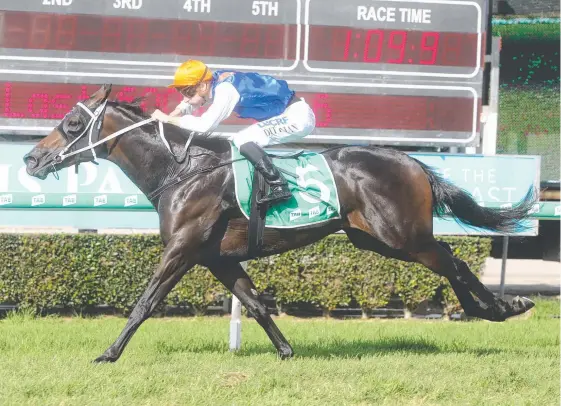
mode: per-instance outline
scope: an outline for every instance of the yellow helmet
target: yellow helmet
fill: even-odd
[[[180,65],[175,72],[173,83],[167,86],[169,88],[176,88],[196,85],[204,81],[211,80],[212,78],[212,72],[204,63],[198,60],[188,60]]]

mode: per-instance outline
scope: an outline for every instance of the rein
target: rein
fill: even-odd
[[[89,150],[92,154],[94,163],[97,164],[97,156],[95,152],[96,147],[109,141],[129,131],[153,122],[158,120],[151,118],[146,119],[122,129],[96,142],[92,142],[94,128],[97,122],[97,134],[98,138],[101,128],[102,122],[101,118],[106,108],[107,100],[106,100],[93,112],[86,106],[80,102],[76,104],[85,111],[91,117],[84,131],[79,135],[60,152],[54,159],[53,166],[62,162],[69,157],[76,155]],[[174,154],[164,134],[163,123],[158,121],[159,129],[158,134],[166,147],[178,163],[182,163],[187,156],[188,149],[194,137],[194,132],[191,133],[185,145],[184,150],[179,157]],[[89,135],[88,140],[88,145],[84,147],[68,153],[69,149],[81,139],[87,131]]]
[[[98,138],[101,131],[102,121],[107,104],[107,99],[92,112],[89,108],[79,101],[77,105],[89,115],[90,119],[85,129],[54,158],[52,165],[58,176],[55,165],[61,163],[68,158],[86,151],[91,151],[93,158],[93,163],[98,164],[95,148],[127,132],[158,120],[152,118],[146,119],[122,129],[100,140],[93,142],[93,133],[95,128]],[[176,177],[165,183],[146,196],[151,201],[162,194],[164,191],[197,175],[210,172],[233,163],[244,160],[244,157],[239,159],[226,161],[213,166],[198,169]],[[182,163],[188,155],[188,150],[194,137],[194,132],[191,132],[185,145],[184,150],[179,157],[174,154],[167,140],[164,135],[163,123],[158,121],[159,129],[158,134],[166,147],[171,154],[178,163]],[[67,152],[88,132],[88,145],[75,151]],[[328,151],[344,147],[346,145],[342,145],[328,148],[318,153],[322,154]],[[59,131],[66,135],[66,131],[60,127]],[[295,177],[297,175],[289,174]],[[97,129],[95,125],[97,122]]]
[[[216,165],[204,168],[201,168],[187,173],[182,176],[178,176],[170,181],[164,184],[156,189],[147,196],[148,200],[152,201],[155,198],[162,194],[166,190],[171,187],[183,182],[190,178],[203,173],[211,172],[218,168],[226,166],[239,161],[246,160],[243,158],[238,158],[240,159],[226,161]]]

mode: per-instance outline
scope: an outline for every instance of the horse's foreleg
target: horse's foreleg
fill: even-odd
[[[220,281],[236,296],[265,331],[276,348],[279,356],[283,359],[293,356],[293,350],[270,316],[264,304],[259,300],[257,291],[252,281],[240,264],[235,264],[227,265],[222,264],[209,266],[209,268],[215,277]]]
[[[117,339],[95,362],[115,362],[121,355],[127,344],[141,324],[151,315],[153,311],[169,292],[179,281],[183,276],[194,264],[193,258],[189,256],[189,252],[186,248],[185,241],[178,239],[172,239],[168,244],[163,254],[161,262],[156,272],[150,281],[148,286],[138,301],[129,317],[126,325]]]

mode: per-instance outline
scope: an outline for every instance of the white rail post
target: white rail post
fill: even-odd
[[[500,283],[499,296],[501,299],[504,298],[505,290],[506,270],[508,254],[509,235],[507,234],[503,236],[502,261],[501,268]]]
[[[232,295],[232,304],[231,315],[230,328],[229,347],[230,351],[238,351],[241,347],[241,311],[242,307],[241,303],[238,298],[234,295]],[[247,263],[245,261],[240,263],[244,270],[247,270]]]

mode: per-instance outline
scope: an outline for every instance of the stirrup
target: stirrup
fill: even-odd
[[[281,191],[282,194],[269,193],[267,196],[260,198],[262,199],[257,199],[257,203],[260,205],[267,203],[275,203],[283,201],[288,200],[292,197],[292,193],[288,190],[284,191]]]

